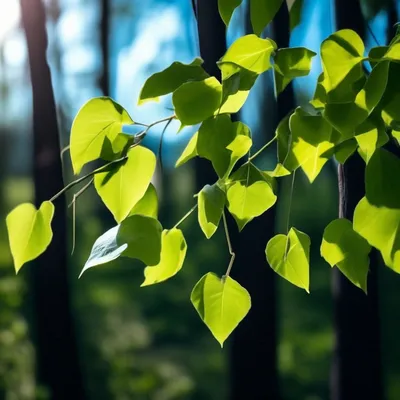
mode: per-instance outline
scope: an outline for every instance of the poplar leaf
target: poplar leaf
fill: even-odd
[[[353,230],[352,223],[346,219],[336,219],[327,226],[324,231],[321,247],[321,255],[332,267],[336,266],[354,285],[360,288],[366,293],[367,291],[367,278],[369,266],[369,253],[371,248],[366,240]]]
[[[217,229],[219,225],[224,209],[226,196],[224,192],[219,188],[217,184],[211,185],[206,185],[200,192],[198,196],[198,218],[199,224],[203,232],[208,239],[210,239]]]
[[[253,34],[243,36],[236,40],[229,48],[225,54],[221,59],[219,63],[221,69],[224,68],[224,63],[232,63],[249,71],[260,74],[271,68],[271,63],[270,58],[276,47],[275,43],[269,39],[262,39]]]
[[[54,205],[49,201],[45,201],[41,205],[38,211],[33,204],[27,203],[23,203],[12,210],[6,217],[6,222],[12,256],[16,273],[20,270],[23,265],[27,262],[35,259],[45,251],[51,242],[53,235],[51,227],[51,223],[54,213]]]
[[[191,296],[191,302],[202,320],[222,347],[225,341],[242,320],[245,318],[251,307],[251,299],[248,291],[244,288],[236,281],[228,276],[220,278],[213,273],[206,273],[198,282],[193,289]]]
[[[89,162],[97,159],[101,156],[104,144],[109,142],[112,152],[116,154],[122,151],[127,142],[128,138],[120,134],[124,124],[132,124],[133,122],[126,110],[120,105],[108,97],[98,97],[90,100],[84,104],[77,114],[73,122],[71,130],[70,149],[71,160],[73,168],[75,174],[79,174],[83,166]]]
[[[191,159],[197,156],[198,154],[197,150],[198,132],[196,132],[191,138],[188,143],[181,155],[176,162],[175,167],[178,167],[182,165]]]
[[[197,124],[205,120],[213,115],[215,111],[217,111],[220,106],[222,98],[222,87],[219,81],[214,76],[201,81],[187,82],[180,86],[173,94],[172,99],[176,115],[183,125],[188,126]]]
[[[201,58],[195,58],[190,64],[186,64],[179,62],[174,62],[167,68],[160,72],[154,74],[147,79],[140,93],[138,103],[139,105],[152,100],[158,100],[159,97],[173,92],[183,84],[190,81],[199,81],[208,78],[208,75],[202,67],[203,61]]]
[[[157,218],[158,214],[158,199],[157,192],[153,184],[150,183],[145,193],[141,199],[137,202],[130,212],[128,216],[137,215],[141,215],[150,217]]]
[[[111,212],[117,222],[121,222],[128,216],[132,209],[144,195],[149,185],[155,170],[156,164],[156,158],[153,152],[146,148],[141,146],[136,146],[129,150],[127,160],[115,167],[107,171],[96,174],[94,181],[95,187],[99,195],[104,203]]]
[[[218,0],[218,7],[220,15],[226,26],[228,26],[234,11],[242,2],[242,0]]]
[[[166,280],[177,274],[182,268],[186,254],[187,246],[185,239],[181,230],[174,228],[170,230],[165,230],[162,232],[161,253],[161,257],[160,261],[157,265],[146,267],[144,271],[145,279],[141,286],[149,286]]]
[[[250,16],[253,30],[256,35],[260,35],[264,29],[273,19],[277,13],[283,2],[283,0],[250,0]]]
[[[261,215],[275,204],[277,198],[273,191],[271,184],[272,180],[255,167],[252,163],[247,163],[234,172],[230,178],[229,186],[227,192],[227,197],[228,209],[236,221],[241,232],[246,224],[256,217]]]
[[[306,290],[309,294],[309,260],[310,240],[309,236],[303,233],[292,227],[287,235],[279,234],[272,238],[268,243],[266,247],[266,257],[269,264],[274,271],[294,285]]]

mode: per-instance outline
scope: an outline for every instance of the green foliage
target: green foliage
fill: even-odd
[[[32,204],[26,203],[20,205],[10,212],[6,219],[7,228],[9,236],[9,240],[11,251],[13,257],[16,274],[26,262],[33,260],[45,251],[51,242],[53,234],[51,227],[51,223],[54,213],[54,205],[49,201],[44,201],[38,210]]]
[[[198,81],[206,79],[208,75],[201,66],[203,62],[201,58],[196,58],[189,64],[184,64],[180,62],[174,62],[169,67],[162,71],[151,76],[145,83],[141,91],[139,98],[139,104],[142,104],[147,101],[156,100],[161,96],[172,93],[183,84],[190,81]]]
[[[369,260],[368,256],[371,248],[366,240],[353,230],[351,221],[344,219],[338,219],[331,222],[325,229],[321,246],[321,255],[332,267],[336,266],[354,285],[360,288],[365,292],[367,291],[367,277],[369,266]]]
[[[112,99],[105,97],[98,97],[90,100],[80,109],[73,122],[71,130],[70,150],[72,166],[75,174],[79,174],[84,165],[101,157],[105,145],[110,144],[113,153],[118,153],[122,151],[126,144],[128,139],[120,135],[123,125],[128,124],[132,124],[133,122],[126,110]]]
[[[265,251],[268,262],[274,271],[294,285],[306,290],[309,294],[309,263],[310,241],[309,236],[303,233],[292,227],[287,235],[279,234],[272,238],[268,243]]]
[[[237,282],[229,276],[224,276],[220,278],[213,273],[206,273],[195,286],[191,294],[191,301],[198,313],[200,317],[210,330],[222,347],[225,341],[231,333],[247,314],[251,307],[251,301],[249,293]]]
[[[71,133],[71,157],[74,173],[78,175],[85,164],[98,159],[109,161],[105,165],[72,182],[37,210],[30,204],[19,205],[7,216],[7,227],[16,271],[45,251],[52,238],[51,221],[54,210],[52,201],[74,186],[92,177],[97,193],[119,224],[97,238],[81,274],[89,268],[111,262],[121,256],[140,260],[145,266],[143,287],[170,279],[182,269],[186,254],[187,246],[183,232],[177,227],[198,208],[198,222],[207,239],[216,232],[222,218],[231,260],[222,279],[210,272],[198,282],[192,291],[191,300],[202,319],[222,346],[224,342],[250,309],[251,301],[247,291],[229,276],[234,260],[234,254],[225,217],[225,207],[234,218],[240,231],[250,222],[271,208],[277,201],[276,184],[280,177],[293,174],[300,168],[312,184],[332,156],[343,165],[356,150],[366,164],[365,184],[366,194],[356,207],[353,222],[342,219],[335,220],[326,227],[321,246],[321,255],[332,267],[337,266],[353,284],[367,292],[368,255],[372,246],[380,251],[386,265],[400,274],[400,189],[397,181],[400,174],[400,158],[382,148],[388,141],[400,141],[400,36],[396,36],[389,45],[372,49],[366,58],[364,44],[359,36],[351,30],[341,30],[329,36],[321,45],[322,72],[318,79],[314,97],[310,104],[295,109],[279,122],[275,136],[259,150],[253,151],[250,129],[240,121],[232,122],[231,114],[238,112],[245,102],[259,75],[273,68],[278,95],[295,78],[309,74],[315,53],[305,48],[278,49],[274,41],[258,37],[280,8],[282,0],[250,0],[251,18],[255,33],[241,37],[232,44],[218,63],[222,77],[221,82],[204,72],[201,59],[196,59],[190,64],[174,63],[165,70],[153,75],[145,82],[139,97],[139,104],[172,93],[173,116],[143,126],[143,131],[133,137],[122,133],[124,125],[134,123],[125,110],[111,99],[104,97],[92,99],[81,108],[74,121]],[[156,188],[150,183],[156,167],[156,155],[141,144],[151,127],[160,124],[169,124],[174,118],[184,125],[200,125],[176,163],[177,168],[196,156],[210,160],[218,180],[207,185],[197,194],[197,204],[171,229],[164,229],[158,219],[158,199]],[[279,234],[266,243],[266,259],[274,271],[294,285],[309,291],[310,279],[310,237],[292,227],[285,235]],[[273,141],[277,141],[277,162],[273,171],[261,171],[253,162]],[[241,0],[218,0],[219,9],[224,22],[228,24],[235,9],[241,4]],[[286,1],[291,13],[291,26],[296,26],[303,1]],[[369,74],[362,65],[368,61],[373,70]],[[243,157],[248,158],[241,165],[237,165]]]
[[[147,190],[155,170],[156,162],[156,158],[153,152],[141,146],[136,146],[129,150],[127,155],[127,159],[115,168],[111,167],[104,172],[96,174],[94,181],[95,187],[99,195],[106,206],[111,212],[117,222],[123,221],[130,213],[133,208],[143,196]]]
[[[198,195],[198,218],[199,224],[207,239],[210,239],[217,229],[219,225],[225,205],[226,200],[226,196],[223,190],[220,189],[217,184],[211,186],[207,185],[202,189]]]

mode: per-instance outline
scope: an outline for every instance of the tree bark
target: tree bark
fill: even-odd
[[[34,333],[36,345],[38,384],[44,386],[49,390],[51,399],[58,400],[85,399],[70,304],[66,247],[66,237],[65,198],[60,196],[52,225],[54,234],[52,242],[48,249],[35,263],[31,270],[32,307],[36,324]],[[45,12],[43,4],[40,0],[20,0],[23,26],[27,41],[33,98],[33,142],[35,201],[37,206],[63,188],[63,181],[56,108],[52,86],[50,70],[46,60],[47,38],[45,23]]]
[[[333,275],[334,317],[335,341],[331,378],[331,391],[333,400],[368,399],[384,399],[381,371],[380,327],[377,274],[379,259],[377,252],[373,250],[370,257],[370,270],[368,278],[368,296],[352,284],[335,267]],[[346,161],[345,166],[339,165],[338,170],[339,198],[339,217],[352,220],[355,207],[365,194],[364,181],[364,175],[365,165],[360,156],[356,153]],[[365,30],[365,25],[360,6],[359,0],[336,0],[336,13],[337,29],[349,28],[354,30],[363,38]]]
[[[109,36],[110,14],[110,0],[101,0],[101,17],[100,30],[102,62],[102,73],[100,77],[100,88],[104,96],[110,96],[110,91],[109,74],[110,76],[109,67]]]

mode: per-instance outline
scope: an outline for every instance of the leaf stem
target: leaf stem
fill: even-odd
[[[228,247],[228,250],[231,257],[227,270],[223,278],[229,276],[234,262],[236,256],[233,250],[230,238],[229,231],[226,218],[225,211],[225,209],[222,214],[224,228]]]
[[[292,176],[291,187],[290,191],[289,204],[287,216],[287,220],[286,231],[287,235],[289,233],[290,225],[291,211],[292,205],[293,191],[294,193],[295,176],[296,170],[294,170]]]
[[[256,153],[249,157],[247,163],[252,161],[253,160],[258,156],[268,147],[277,139],[277,135],[275,135],[272,139],[259,149]]]
[[[147,134],[150,129],[154,126],[165,122],[169,123],[174,119],[176,118],[176,115],[174,114],[170,116],[156,121],[148,125],[139,123],[136,124],[144,126],[147,128],[135,136],[135,139],[138,140],[142,140]]]
[[[172,229],[175,229],[180,225],[195,211],[198,206],[197,202],[182,218],[178,221]]]

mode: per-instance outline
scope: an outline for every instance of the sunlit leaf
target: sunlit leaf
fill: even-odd
[[[250,16],[253,30],[256,35],[260,35],[266,26],[272,21],[282,4],[284,0],[250,0]]]
[[[223,64],[226,63],[233,63],[249,71],[260,74],[271,68],[271,62],[270,58],[275,49],[275,43],[269,39],[262,39],[251,33],[250,35],[242,36],[233,43],[222,58],[219,63],[221,69],[225,68]]]
[[[336,159],[340,164],[344,164],[351,155],[357,150],[358,144],[355,138],[350,139],[342,142],[335,146],[334,150],[334,154]]]
[[[356,286],[367,292],[367,278],[369,266],[369,253],[371,249],[367,241],[353,230],[352,223],[346,219],[336,219],[327,226],[324,231],[321,247],[321,255],[332,267],[337,266],[340,271]]]
[[[162,71],[154,74],[147,79],[141,91],[138,103],[141,104],[147,101],[154,100],[158,100],[159,97],[173,92],[183,84],[190,81],[198,81],[206,79],[208,75],[202,67],[203,60],[199,58],[195,58],[190,64],[184,64],[180,62],[174,62],[169,67]]]
[[[225,205],[226,197],[225,193],[219,188],[217,184],[211,186],[207,185],[202,189],[198,195],[198,218],[199,224],[207,239],[211,238],[217,229],[219,225]]]
[[[211,77],[201,81],[188,82],[180,86],[173,94],[172,99],[176,115],[184,126],[194,125],[203,121],[212,116],[216,110],[218,110],[220,106],[222,98],[222,87],[216,78]]]
[[[146,286],[158,283],[167,280],[179,272],[183,265],[186,254],[187,247],[185,239],[181,230],[174,228],[170,230],[164,230],[162,233],[161,258],[159,263],[154,266],[147,266],[144,271],[145,279],[141,286]]]
[[[154,186],[150,183],[145,193],[141,199],[137,202],[128,215],[141,215],[149,217],[157,218],[158,214],[158,199],[157,192]]]
[[[268,263],[274,271],[294,285],[306,290],[309,294],[309,260],[310,240],[309,236],[303,233],[292,227],[287,235],[279,234],[272,238],[268,243],[265,250]]]
[[[237,170],[230,178],[230,183],[227,192],[228,209],[236,221],[240,231],[249,222],[254,218],[261,215],[275,204],[277,198],[271,186],[271,179],[268,180],[266,176],[251,163],[247,163]]]
[[[175,167],[178,167],[182,165],[191,159],[197,156],[198,155],[197,150],[198,132],[196,132],[191,138],[188,143],[181,155],[176,162]]]
[[[251,299],[249,293],[236,281],[228,276],[220,278],[213,273],[206,273],[195,286],[191,294],[191,301],[200,317],[220,344],[222,348],[225,341],[242,320],[245,318],[251,307]]]
[[[215,170],[221,179],[229,175],[236,162],[248,152],[252,143],[250,136],[250,131],[248,127],[241,122],[232,122],[228,115],[219,115],[218,117],[205,121],[201,126],[198,133],[197,146],[197,151],[198,155],[211,161]]]
[[[127,160],[115,167],[111,168],[107,171],[96,174],[94,182],[96,190],[104,203],[111,212],[117,222],[120,222],[128,216],[132,209],[140,200],[144,195],[149,185],[155,170],[156,162],[156,158],[153,152],[146,148],[141,146],[137,146],[129,150]]]
[[[162,229],[161,225],[156,219],[140,215],[133,215],[124,220],[121,224],[112,228],[99,237],[95,242],[92,248],[90,255],[81,272],[80,276],[90,268],[108,263],[122,256],[138,259],[148,265],[155,265],[160,261],[161,245],[161,233]]]
[[[295,78],[308,75],[311,69],[312,58],[316,55],[316,53],[303,47],[297,48],[287,48],[279,49],[274,57],[275,80],[277,93],[281,93],[290,82]]]
[[[14,265],[16,274],[26,262],[33,260],[43,253],[44,253],[51,242],[53,235],[51,227],[51,223],[54,213],[54,205],[49,201],[45,201],[41,205],[38,211],[33,204],[27,203],[22,204],[13,209],[6,217],[6,222],[12,256],[14,261]]]
[[[79,174],[83,166],[89,162],[98,159],[101,155],[106,137],[111,145],[113,153],[117,153],[123,150],[128,138],[120,135],[124,124],[133,124],[132,120],[124,108],[108,97],[100,97],[91,99],[80,109],[73,122],[71,130],[70,149],[71,158],[73,169],[75,174]]]

